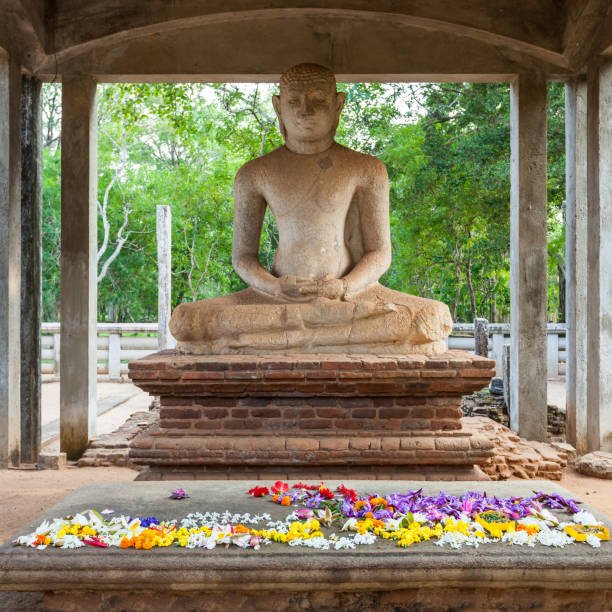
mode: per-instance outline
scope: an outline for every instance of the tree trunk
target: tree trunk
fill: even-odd
[[[476,303],[473,285],[471,275],[471,259],[468,259],[465,270],[466,282],[468,289],[470,300],[470,304],[472,319],[473,321],[477,316],[476,307]]]
[[[565,297],[566,291],[566,284],[565,271],[563,266],[557,263],[558,281],[558,290],[559,294],[558,307],[558,322],[566,322],[566,301]]]

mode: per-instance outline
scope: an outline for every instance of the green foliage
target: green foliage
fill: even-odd
[[[156,205],[169,205],[172,211],[173,305],[186,300],[203,299],[238,290],[244,286],[231,267],[232,181],[239,167],[248,160],[271,151],[282,143],[270,102],[273,86],[177,84],[109,84],[99,87],[99,249],[99,321],[151,321],[157,318]],[[348,98],[338,132],[339,142],[382,158],[390,175],[391,222],[394,260],[382,282],[393,288],[442,300],[449,305],[456,320],[469,321],[481,315],[495,322],[509,318],[509,93],[507,85],[461,84],[402,85],[357,83],[341,85]],[[45,123],[43,237],[43,315],[46,320],[59,319],[60,152],[58,144],[58,86],[47,85],[44,94]],[[562,85],[552,83],[549,89],[549,303],[551,320],[563,317],[562,285],[564,265],[564,114]],[[262,234],[260,260],[270,268],[278,238],[275,222],[267,213]]]

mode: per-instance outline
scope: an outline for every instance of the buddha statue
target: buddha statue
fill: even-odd
[[[396,354],[417,353],[430,355],[446,351],[444,341],[453,327],[448,307],[441,302],[409,295],[382,286],[378,281],[391,263],[388,177],[385,166],[378,158],[355,151],[336,143],[334,138],[346,94],[337,91],[335,76],[329,69],[313,64],[300,64],[289,69],[280,78],[280,94],[272,98],[285,145],[242,166],[235,177],[232,266],[249,287],[234,294],[178,305],[169,325],[180,352],[201,354],[345,353]],[[268,207],[278,226],[278,246],[271,271],[264,268],[258,258],[263,219]]]

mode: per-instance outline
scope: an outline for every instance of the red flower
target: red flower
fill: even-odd
[[[321,485],[319,488],[319,495],[324,498],[327,499],[334,499],[334,493],[328,488]]]
[[[251,489],[248,492],[249,495],[253,495],[255,497],[261,497],[265,496],[269,494],[269,489],[266,487],[256,486]]]
[[[337,487],[336,491],[338,492],[345,497],[349,498],[350,501],[354,503],[357,500],[358,496],[355,490],[347,488],[342,484],[341,484]]]
[[[271,490],[274,493],[285,493],[289,491],[289,484],[279,480],[274,483],[274,485],[272,485]]]
[[[320,485],[310,485],[305,483],[299,482],[292,486],[293,489],[315,490],[319,489]]]
[[[97,536],[90,536],[82,541],[84,542],[84,543],[91,546],[98,547],[105,547],[103,548],[109,547],[109,544],[108,544],[102,540]]]

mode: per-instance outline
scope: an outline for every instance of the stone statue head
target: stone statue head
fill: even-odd
[[[335,75],[328,68],[315,64],[303,63],[290,68],[280,76],[280,94],[273,96],[273,105],[278,118],[281,132],[288,148],[298,152],[311,152],[309,148],[326,148],[332,144],[345,100],[345,93],[337,92]]]

